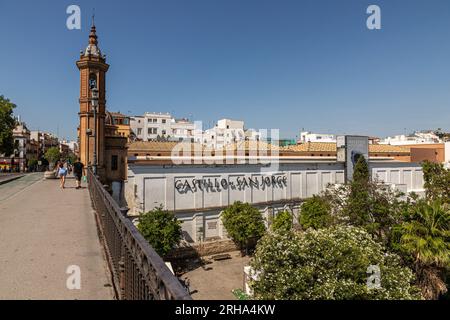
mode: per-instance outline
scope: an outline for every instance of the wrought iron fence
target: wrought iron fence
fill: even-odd
[[[109,264],[112,271],[115,289],[119,299],[128,300],[190,300],[191,298],[188,292],[182,285],[177,277],[173,275],[161,258],[143,237],[134,225],[123,213],[121,209],[89,168],[88,173],[88,182],[90,195],[95,209]]]

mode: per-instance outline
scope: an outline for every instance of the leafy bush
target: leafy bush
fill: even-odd
[[[264,220],[258,209],[247,203],[243,203],[238,201],[233,204],[224,210],[222,214],[222,218],[223,224],[226,229],[228,234],[235,242],[239,244],[241,249],[245,248],[248,251],[250,240],[257,240],[262,237],[265,232]]]
[[[323,228],[329,226],[331,222],[330,207],[327,201],[322,197],[314,195],[313,197],[307,200],[302,204],[300,213],[299,222],[304,229],[312,228],[317,229]]]
[[[339,226],[317,230],[311,229],[302,233],[291,232],[287,233],[271,233],[263,237],[258,244],[251,266],[258,274],[257,279],[250,282],[256,299],[335,299],[339,300],[348,299],[420,299],[419,289],[411,284],[414,278],[412,271],[408,268],[401,266],[399,256],[384,252],[382,245],[374,241],[370,235],[364,229],[348,226]],[[371,288],[367,285],[369,276],[367,268],[372,265],[377,265],[381,272],[381,288]]]
[[[285,210],[281,212],[278,212],[274,218],[273,218],[271,226],[272,231],[277,232],[284,232],[289,231],[292,229],[293,225],[293,217],[291,213],[286,210]]]
[[[176,246],[180,241],[182,237],[181,224],[173,214],[161,207],[159,207],[140,215],[139,220],[138,228],[144,237],[160,256],[164,256]]]

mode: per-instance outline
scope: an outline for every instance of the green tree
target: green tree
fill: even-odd
[[[1,95],[0,98],[0,154],[4,154],[8,156],[13,153],[14,149],[13,131],[16,125],[16,121],[13,115],[13,111],[16,105],[12,103]]]
[[[291,230],[293,226],[293,217],[292,215],[289,211],[285,210],[284,211],[278,212],[274,218],[273,218],[271,226],[272,231],[277,232],[286,232]]]
[[[428,299],[436,299],[447,291],[445,280],[445,275],[450,269],[450,208],[448,204],[443,204],[440,199],[430,202],[423,200],[419,201],[412,209],[411,214],[406,221],[394,228],[393,248],[398,250],[406,256],[411,261],[424,297]]]
[[[346,207],[346,213],[354,224],[359,226],[366,225],[369,221],[373,223],[373,218],[370,214],[371,209],[370,196],[370,176],[367,162],[364,157],[360,156],[354,168],[353,178],[349,185],[350,189]]]
[[[61,155],[58,147],[50,147],[46,152],[44,156],[51,166],[55,166],[53,165],[60,159]]]
[[[440,199],[446,203],[450,203],[450,170],[444,168],[443,164],[426,161],[422,165],[423,174],[424,178],[424,187],[426,191],[426,195],[428,199],[432,200],[436,199]]]
[[[368,166],[364,158],[360,157],[355,167],[353,179],[349,184],[342,185],[327,189],[323,197],[329,205],[334,224],[346,224],[361,227],[365,229],[385,245],[389,244],[392,227],[401,222],[402,216],[405,211],[410,204],[409,200],[413,197],[407,196],[396,190],[392,190],[388,185],[379,182],[376,177],[370,178]]]
[[[324,197],[314,195],[313,197],[307,200],[302,204],[300,213],[299,222],[303,229],[313,228],[318,229],[326,227],[331,224],[332,220],[330,213],[330,206]]]
[[[223,224],[226,229],[229,236],[240,246],[241,250],[245,248],[246,252],[248,252],[250,241],[256,241],[264,235],[265,229],[264,220],[258,209],[247,203],[243,203],[238,201],[233,204],[224,210],[222,214],[222,218]]]
[[[145,213],[142,213],[139,217],[139,221],[138,228],[144,237],[161,257],[165,256],[169,252],[180,242],[182,235],[181,222],[177,220],[174,214],[166,210],[163,210],[163,206],[161,206]]]
[[[276,233],[266,234],[258,243],[251,265],[256,275],[256,280],[251,282],[255,299],[274,300],[272,299],[293,300],[334,299],[338,300],[357,299],[421,299],[419,289],[412,284],[414,277],[410,269],[401,265],[399,256],[385,252],[381,244],[373,240],[371,236],[363,229],[350,226],[337,226],[318,230],[309,229],[305,232]],[[369,266],[378,266],[380,271],[380,288],[372,288],[367,285],[369,276],[368,271]]]

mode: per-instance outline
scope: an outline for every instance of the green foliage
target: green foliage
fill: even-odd
[[[222,214],[222,218],[223,224],[227,231],[229,236],[237,243],[240,245],[241,249],[244,248],[248,249],[250,239],[251,240],[257,240],[263,236],[265,232],[264,220],[258,209],[247,203],[243,203],[238,201],[233,204],[224,210]]]
[[[58,147],[51,147],[46,151],[44,156],[47,161],[51,164],[54,164],[60,159],[61,155]]]
[[[440,266],[450,266],[450,210],[448,205],[442,204],[440,200],[435,200],[429,203],[425,201],[421,201],[414,207],[414,211],[411,217],[397,228],[401,235],[399,241],[400,247],[403,251],[412,255],[415,259],[417,263]]]
[[[446,278],[450,273],[450,172],[441,165],[427,162],[423,164],[426,199],[422,199],[416,194],[405,195],[378,181],[376,177],[371,179],[367,163],[362,156],[356,164],[352,182],[344,185],[336,185],[327,189],[321,196],[314,196],[302,205],[299,221],[304,231],[297,233],[293,231],[275,232],[267,235],[259,241],[255,256],[251,263],[254,269],[259,272],[259,279],[252,284],[256,297],[262,299],[414,299],[418,298],[435,299],[442,297],[447,290]],[[381,267],[382,288],[378,290],[370,290],[364,285],[367,278],[366,270],[369,265],[377,265]]]
[[[353,179],[349,184],[334,187],[327,190],[323,196],[329,204],[331,214],[334,223],[350,225],[361,227],[365,229],[379,241],[386,245],[390,242],[392,227],[400,222],[404,213],[410,205],[410,201],[413,197],[408,197],[384,184],[370,178],[367,164],[363,157],[360,157],[355,167]]]
[[[346,212],[353,224],[359,226],[366,225],[369,221],[374,222],[370,214],[371,209],[370,188],[370,178],[368,165],[364,157],[360,156],[354,168],[353,179],[350,184],[350,194],[349,192],[346,208]]]
[[[366,160],[363,156],[360,156],[357,161],[354,167],[353,178],[353,182],[361,184],[367,184],[370,180],[370,175],[369,168],[368,164]]]
[[[313,197],[307,200],[302,204],[300,213],[299,222],[304,229],[312,228],[317,229],[323,228],[329,226],[332,220],[330,213],[330,206],[324,197],[314,195]]]
[[[350,299],[420,299],[419,290],[412,283],[414,277],[412,271],[408,268],[401,266],[400,259],[397,255],[385,252],[381,244],[373,240],[371,236],[364,229],[348,226],[338,226],[319,230],[309,229],[305,232],[299,233],[292,232],[267,234],[259,241],[251,267],[256,271],[257,280],[250,282],[256,299],[335,299],[339,300]],[[381,289],[367,287],[368,269],[372,265],[379,266],[381,273]]]
[[[285,210],[281,212],[278,212],[274,218],[273,218],[271,226],[272,231],[277,232],[284,232],[289,231],[292,229],[293,225],[293,217],[291,213],[286,210]]]
[[[235,289],[233,290],[232,291],[233,295],[239,300],[248,300],[251,298],[241,289]]]
[[[164,256],[176,246],[180,242],[182,235],[181,222],[177,220],[174,214],[166,210],[163,210],[162,206],[140,215],[139,220],[138,228],[144,237],[160,256]]]
[[[443,275],[450,270],[450,206],[442,203],[440,199],[429,202],[423,200],[419,201],[412,209],[410,216],[402,223],[394,228],[394,234],[397,236],[392,240],[393,244],[392,247],[404,255],[408,261],[411,261],[418,276],[418,280],[422,290],[422,294],[429,299],[436,299],[447,290]]]
[[[16,125],[16,121],[13,116],[13,109],[17,106],[1,95],[0,98],[0,154],[4,154],[8,156],[14,152],[14,148],[13,131]]]
[[[443,164],[425,161],[422,165],[422,167],[424,178],[424,186],[426,190],[426,195],[428,199],[432,200],[437,199],[441,199],[443,202],[450,203],[450,170],[444,168]]]

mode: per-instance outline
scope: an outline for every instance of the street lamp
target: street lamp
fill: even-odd
[[[86,128],[86,151],[87,149],[86,157],[87,161],[86,165],[89,167],[90,166],[89,157],[89,144],[90,136],[92,135],[92,131],[89,127],[87,130]]]
[[[94,139],[93,162],[93,172],[96,176],[97,174],[97,126],[97,122],[98,102],[98,89],[96,88],[92,88],[92,97],[91,101],[92,105],[92,111],[94,115],[94,131],[93,135]]]

